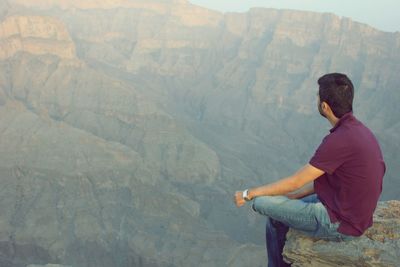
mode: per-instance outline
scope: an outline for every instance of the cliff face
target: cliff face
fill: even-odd
[[[383,33],[367,26],[328,14],[260,9],[253,9],[247,13],[222,14],[192,5],[185,1],[85,1],[20,0],[0,3],[0,176],[3,186],[0,190],[0,266],[44,265],[48,263],[81,266],[264,266],[263,221],[254,215],[234,208],[231,198],[235,190],[275,180],[295,170],[309,158],[327,130],[327,124],[317,115],[315,105],[316,79],[328,71],[348,72],[357,86],[355,112],[377,135],[383,147],[388,169],[385,179],[384,198],[398,198],[398,158],[400,125],[396,117],[399,98],[398,83],[400,37],[398,33]]]
[[[57,55],[61,58],[75,58],[75,46],[71,39],[65,26],[62,22],[54,18],[37,16],[12,16],[6,18],[0,25],[0,59],[6,59],[12,57],[17,53],[23,51],[34,55],[51,54]]]

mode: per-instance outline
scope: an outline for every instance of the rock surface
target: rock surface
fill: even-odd
[[[329,242],[321,240],[316,241],[303,235],[297,231],[291,229],[288,233],[283,255],[288,262],[291,262],[293,267],[307,266],[324,267],[343,266],[366,267],[379,267],[393,267],[400,266],[400,201],[389,201],[385,202],[380,202],[374,216],[374,225],[366,231],[366,233],[360,237],[350,241],[342,242]]]
[[[49,54],[53,54],[63,58],[75,58],[75,46],[71,39],[65,26],[61,21],[51,17],[37,16],[10,16],[0,23],[0,60],[9,58],[17,53],[22,51],[37,55]]]

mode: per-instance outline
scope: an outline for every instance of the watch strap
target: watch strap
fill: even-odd
[[[249,201],[252,199],[249,198],[248,191],[250,190],[247,189],[242,192],[242,196],[245,201]]]

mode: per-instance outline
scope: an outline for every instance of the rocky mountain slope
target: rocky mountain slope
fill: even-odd
[[[235,190],[275,180],[293,171],[306,162],[330,127],[316,112],[316,78],[327,72],[347,72],[356,85],[356,115],[376,133],[383,147],[388,170],[385,180],[383,199],[398,199],[399,121],[396,117],[400,64],[400,33],[384,33],[365,25],[329,14],[261,9],[253,9],[246,13],[223,14],[192,5],[185,0],[143,1],[125,0],[91,1],[14,0],[0,2],[0,178],[3,185],[0,190],[0,266],[17,266],[55,264],[81,266],[264,266],[263,219],[244,209],[236,210],[231,199]]]

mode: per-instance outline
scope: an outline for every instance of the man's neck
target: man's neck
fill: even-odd
[[[335,128],[336,123],[337,124],[339,120],[340,119],[333,115],[331,116],[327,116],[328,121],[329,121],[333,128],[334,126]]]

